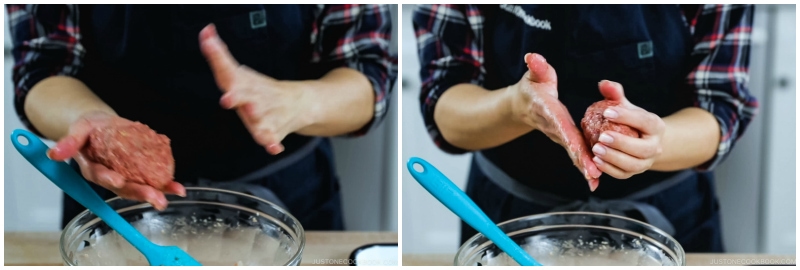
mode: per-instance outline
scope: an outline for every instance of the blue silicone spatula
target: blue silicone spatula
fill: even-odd
[[[201,266],[201,264],[177,246],[161,246],[153,243],[146,238],[107,204],[88,184],[86,180],[71,168],[67,163],[54,161],[48,158],[46,153],[49,148],[35,135],[28,131],[17,129],[11,134],[11,140],[16,149],[36,168],[67,194],[95,214],[143,254],[151,266]],[[28,144],[23,144],[19,139],[24,137]]]
[[[407,168],[411,175],[430,193],[449,209],[476,230],[484,235],[519,264],[522,266],[542,266],[495,225],[495,223],[460,189],[451,181],[437,169],[426,161],[420,158],[412,157],[407,164]],[[423,171],[418,171],[414,168],[414,164],[420,166]]]

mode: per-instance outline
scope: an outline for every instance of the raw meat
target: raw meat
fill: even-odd
[[[584,136],[589,148],[593,147],[596,144],[601,133],[608,130],[618,132],[625,135],[640,138],[640,132],[626,125],[620,124],[610,121],[603,116],[603,112],[609,107],[620,105],[618,101],[607,100],[603,100],[593,103],[587,110],[581,122],[581,126],[583,130]]]
[[[168,137],[157,133],[146,125],[139,122],[134,122],[118,119],[101,128],[97,128],[90,133],[84,152],[90,160],[102,164],[123,176],[128,181],[149,185],[161,190],[174,179],[174,161]]]

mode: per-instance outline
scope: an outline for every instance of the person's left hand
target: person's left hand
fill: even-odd
[[[661,142],[666,126],[664,122],[659,116],[634,105],[628,101],[624,94],[622,84],[605,80],[599,83],[599,90],[606,99],[619,101],[620,105],[607,108],[603,116],[613,122],[626,125],[638,130],[641,134],[641,138],[636,138],[611,131],[604,131],[599,138],[599,142],[592,146],[592,151],[596,156],[592,159],[600,170],[617,179],[626,179],[650,169],[653,164],[662,151]]]
[[[310,105],[308,91],[303,91],[298,83],[279,81],[239,64],[230,53],[226,45],[220,38],[213,24],[205,27],[200,33],[199,38],[201,50],[210,65],[218,86],[224,93],[220,101],[221,106],[228,109],[235,109],[256,142],[266,148],[269,153],[275,155],[280,153],[285,149],[280,142],[289,134],[310,125],[309,112]]]

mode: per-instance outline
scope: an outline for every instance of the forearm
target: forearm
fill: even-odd
[[[658,171],[673,171],[691,168],[698,166],[713,158],[717,150],[720,140],[720,131],[719,124],[713,114],[699,108],[692,107],[681,110],[669,116],[663,118],[666,126],[662,141],[662,153],[654,163],[651,169]]]
[[[311,136],[338,136],[359,130],[371,121],[375,110],[375,96],[372,85],[365,75],[353,69],[347,68],[338,68],[331,71],[318,80],[305,81],[299,82],[309,96],[309,112],[310,124],[296,131],[300,134]]]
[[[25,100],[24,109],[29,120],[46,138],[53,140],[58,140],[67,134],[70,125],[86,113],[96,111],[101,111],[116,115],[114,111],[84,84],[75,78],[64,76],[55,76],[44,79],[32,87]]]
[[[445,140],[454,146],[468,150],[479,150],[499,146],[533,130],[531,126],[519,121],[512,113],[510,92],[508,88],[494,91],[490,91],[474,84],[459,84],[448,89],[437,101],[434,113],[434,119]]]

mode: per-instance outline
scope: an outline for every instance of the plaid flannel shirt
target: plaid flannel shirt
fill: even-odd
[[[688,75],[685,82],[694,90],[695,105],[713,114],[719,122],[721,137],[715,157],[695,169],[700,170],[711,170],[727,157],[736,142],[756,114],[758,102],[748,91],[747,87],[752,23],[754,9],[753,5],[682,5],[681,9],[694,41],[693,51],[690,57],[700,62]],[[433,116],[435,107],[439,97],[452,86],[463,83],[482,85],[486,71],[483,65],[483,37],[484,19],[477,5],[418,5],[413,16],[413,21],[420,58],[422,87],[420,95],[421,109],[428,132],[438,147],[449,153],[464,153],[468,151],[449,144],[442,136]]]
[[[388,5],[317,5],[317,18],[314,23],[310,34],[314,52],[308,59],[314,63],[336,63],[359,71],[367,77],[372,84],[375,97],[373,119],[361,129],[350,134],[350,136],[360,136],[379,125],[387,113],[390,98],[397,75],[397,59],[395,55],[390,55],[390,44],[392,28],[391,15]],[[13,43],[13,55],[15,62],[13,69],[13,81],[15,86],[14,105],[21,122],[32,130],[39,133],[28,120],[23,106],[28,93],[35,84],[48,77],[60,75],[75,76],[82,68],[85,49],[81,43],[81,30],[79,26],[79,7],[75,5],[32,5],[6,5]]]

